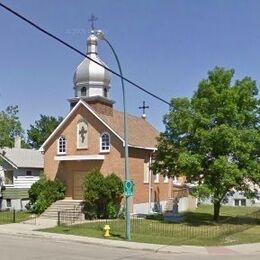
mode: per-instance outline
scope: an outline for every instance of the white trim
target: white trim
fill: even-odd
[[[10,160],[5,156],[4,155],[0,153],[0,155],[2,158],[4,160],[8,163],[13,167],[16,169],[18,169],[18,166]]]
[[[160,174],[158,172],[155,176],[154,181],[154,183],[159,183],[160,179]]]
[[[150,170],[150,162],[148,161],[144,161],[144,168],[143,179],[143,183],[145,184],[149,184]]]
[[[77,108],[82,104],[86,109],[90,112],[102,123],[116,136],[124,143],[124,139],[109,126],[105,121],[101,119],[91,107],[82,100],[80,99],[78,102],[58,126],[46,140],[39,149],[39,151],[44,152],[44,148],[46,145],[55,135],[69,119]],[[151,147],[146,147],[131,145],[128,144],[128,147],[150,150],[157,150],[157,148]]]
[[[109,133],[108,132],[104,132],[100,134],[100,153],[109,153],[110,152],[111,142],[111,137]],[[104,134],[108,135],[109,139],[109,149],[103,150],[102,149],[102,139],[103,135],[106,135]]]
[[[105,158],[105,156],[103,155],[65,155],[63,156],[56,156],[55,155],[54,160],[59,161],[73,161],[90,160],[104,160]]]
[[[148,197],[148,212],[149,214],[152,210],[151,206],[152,190],[152,171],[150,168],[149,173],[149,182]],[[152,151],[149,155],[149,162],[151,166],[152,163],[152,153],[153,153]]]
[[[169,178],[166,174],[164,178],[164,183],[169,183]]]
[[[123,139],[106,123],[88,106],[85,102],[80,99],[76,105],[74,107],[63,120],[59,125],[46,140],[39,149],[39,151],[44,151],[44,148],[46,145],[55,135],[69,119],[77,108],[82,104],[90,112],[101,122],[123,142]]]
[[[150,150],[157,151],[157,148],[155,147],[146,147],[134,145],[128,144],[128,147],[133,148],[141,149]]]
[[[61,135],[57,140],[57,154],[60,155],[65,155],[66,154],[67,146],[67,140],[65,136]],[[65,141],[65,151],[63,152],[60,151],[60,140],[61,138],[65,139],[62,141]]]

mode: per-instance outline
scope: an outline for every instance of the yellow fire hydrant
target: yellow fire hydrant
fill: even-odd
[[[109,234],[110,230],[110,226],[106,224],[103,229],[104,231],[104,237],[110,237],[110,232]]]

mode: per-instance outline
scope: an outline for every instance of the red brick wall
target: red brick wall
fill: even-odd
[[[82,106],[80,106],[71,118],[66,123],[63,127],[53,138],[45,149],[44,162],[44,171],[47,176],[52,179],[58,178],[66,182],[67,187],[66,196],[69,197],[73,197],[73,173],[78,172],[86,172],[94,168],[100,169],[103,174],[106,175],[113,172],[123,179],[124,179],[124,149],[120,140],[110,131],[92,114]],[[129,165],[131,177],[134,181],[135,185],[135,192],[133,200],[134,203],[141,203],[148,202],[149,184],[144,182],[144,160],[149,161],[151,151],[142,149],[129,148]],[[65,136],[67,141],[67,155],[89,155],[104,154],[106,158],[102,161],[55,161],[54,158],[57,154],[57,140],[61,135]],[[77,149],[77,123],[82,119],[86,119],[88,126],[88,149]],[[156,199],[162,201],[167,199],[169,195],[169,184],[163,182],[163,177],[160,177],[160,183],[155,185],[152,176],[152,195],[151,200],[153,203]],[[100,134],[105,131],[110,133],[111,141],[110,153],[100,153]]]

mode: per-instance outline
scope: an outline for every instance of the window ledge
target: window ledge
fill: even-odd
[[[66,153],[57,153],[57,157],[58,156],[66,155]]]
[[[78,147],[75,149],[80,150],[88,150],[88,147]]]
[[[110,150],[105,150],[107,151],[100,151],[101,154],[106,154],[110,153]]]

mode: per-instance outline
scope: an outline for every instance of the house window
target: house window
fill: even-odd
[[[84,121],[80,121],[77,125],[77,148],[80,149],[84,149],[88,148],[88,126],[86,122]]]
[[[5,173],[5,184],[8,185],[13,185],[13,180],[14,174],[13,170],[7,170]]]
[[[239,199],[236,199],[234,200],[235,206],[239,206]]]
[[[65,154],[66,152],[66,138],[63,136],[61,136],[58,141],[58,154]]]
[[[149,166],[149,162],[144,162],[144,183],[149,183],[150,170]]]
[[[154,181],[154,183],[159,183],[159,178],[160,176],[158,172],[155,176]]]
[[[12,206],[11,199],[6,199],[6,206],[7,208],[11,208]]]
[[[246,206],[246,199],[241,199],[241,206]]]
[[[104,133],[101,135],[100,142],[100,151],[103,152],[109,152],[110,150],[110,135],[108,133]]]
[[[32,171],[28,170],[27,172],[26,170],[26,176],[32,176]]]
[[[86,96],[86,87],[82,87],[81,90],[81,96],[84,97]]]

